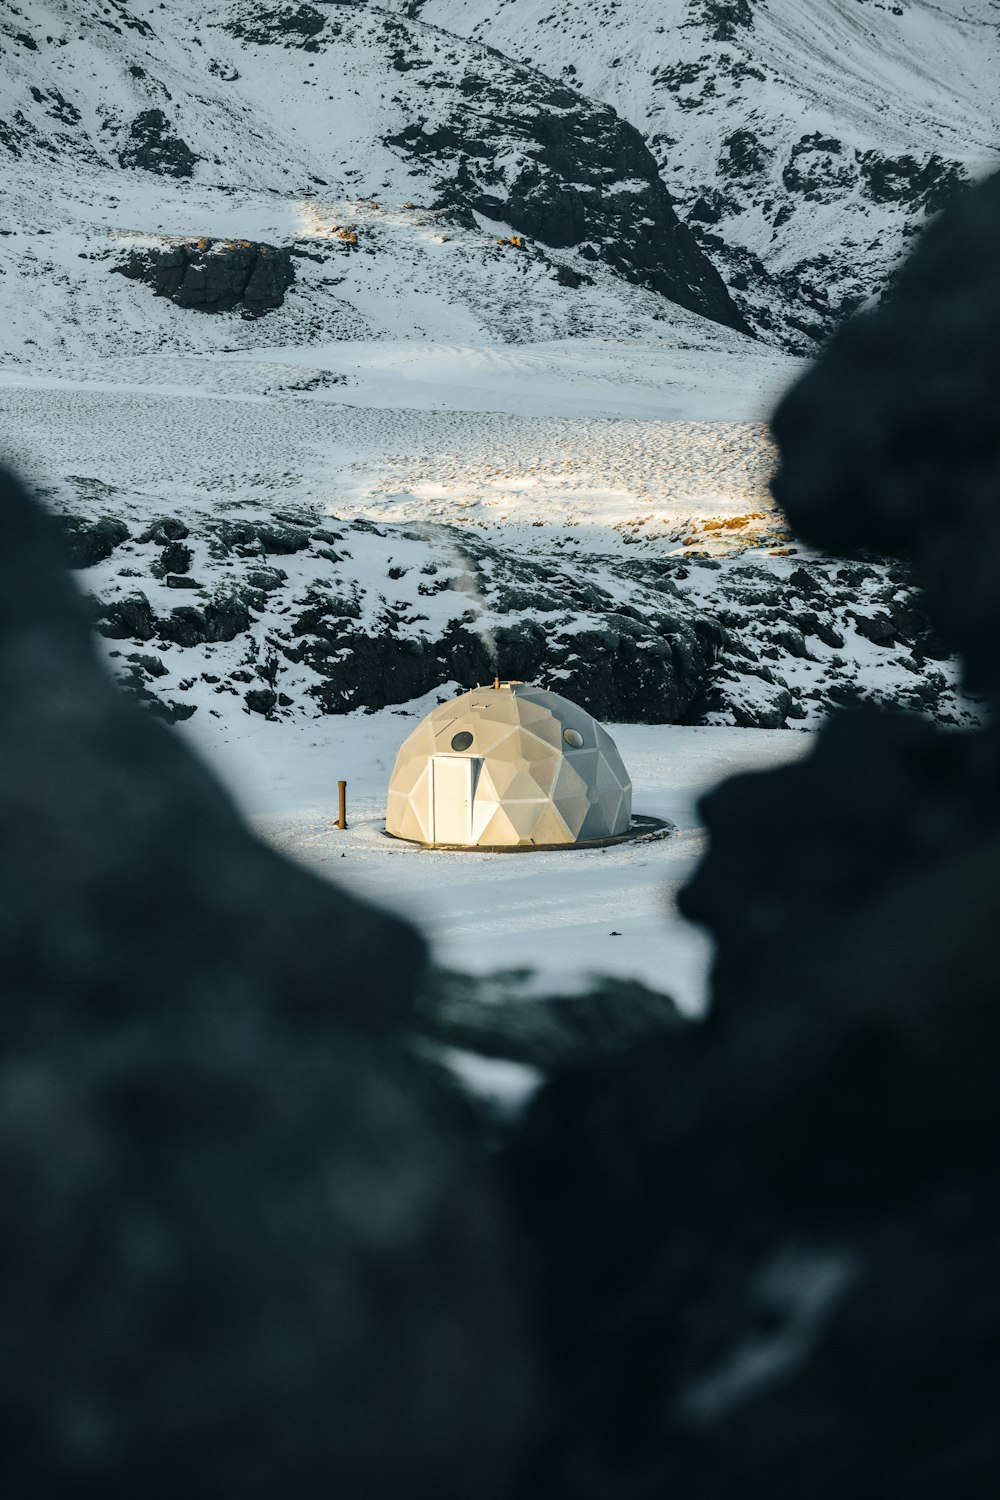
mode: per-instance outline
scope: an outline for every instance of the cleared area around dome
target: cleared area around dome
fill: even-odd
[[[433,709],[401,746],[388,788],[386,833],[430,847],[537,848],[592,843],[627,835],[631,825],[632,785],[613,739],[590,714],[559,694],[521,682],[479,687]]]

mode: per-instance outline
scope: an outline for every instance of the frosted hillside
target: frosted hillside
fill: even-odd
[[[592,98],[606,101],[644,134],[683,217],[722,268],[732,293],[756,326],[800,349],[880,288],[908,239],[962,182],[996,168],[1000,104],[1000,5],[991,0],[752,0],[612,0],[602,8],[572,0],[505,0],[486,8],[474,0],[395,0],[400,9],[529,61]]]
[[[710,262],[677,219],[649,148],[621,112],[586,95],[564,61],[558,76],[445,29],[461,17],[402,14],[372,6],[223,3],[210,9],[31,0],[0,20],[4,231],[0,239],[3,447],[60,509],[100,629],[132,684],[173,719],[199,711],[198,683],[209,683],[225,709],[289,718],[398,704],[495,670],[558,682],[607,718],[768,727],[812,723],[833,705],[882,697],[956,723],[972,715],[904,573],[867,562],[844,567],[800,553],[767,495],[770,452],[762,419],[797,367],[789,357],[747,336]],[[644,57],[675,44],[654,29]],[[731,16],[715,30],[759,33]]]
[[[52,347],[77,356],[89,349],[217,346],[233,342],[229,330],[179,331],[147,294],[107,278],[112,263],[127,250],[211,237],[272,241],[296,247],[297,304],[270,329],[268,341],[413,334],[458,342],[633,334],[685,307],[727,326],[742,322],[716,271],[677,217],[642,136],[609,109],[486,48],[374,7],[225,4],[210,9],[178,2],[163,10],[39,0],[7,11],[0,25],[0,151],[4,153],[3,348],[10,359]]]

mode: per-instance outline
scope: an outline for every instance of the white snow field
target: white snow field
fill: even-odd
[[[674,898],[705,846],[694,805],[699,794],[724,776],[790,761],[808,750],[812,736],[805,732],[634,725],[608,725],[634,782],[634,810],[671,820],[677,831],[665,839],[598,849],[508,854],[424,850],[384,834],[386,788],[399,744],[443,693],[400,709],[291,723],[238,715],[218,720],[200,712],[178,729],[217,769],[265,840],[357,893],[410,915],[430,938],[438,963],[465,972],[529,969],[540,992],[563,994],[586,988],[596,975],[633,978],[672,996],[689,1015],[703,1013],[711,948],[706,938],[675,911]],[[348,781],[348,830],[337,829],[337,780]]]

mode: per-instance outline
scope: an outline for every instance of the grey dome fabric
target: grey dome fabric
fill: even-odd
[[[627,832],[631,822],[632,785],[612,738],[590,714],[556,693],[523,683],[503,683],[498,686],[480,687],[434,709],[406,739],[398,754],[389,785],[386,830],[397,837],[426,845],[507,846],[570,844],[612,837]]]

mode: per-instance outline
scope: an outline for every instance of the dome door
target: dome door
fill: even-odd
[[[437,844],[456,844],[467,845],[472,843],[472,815],[475,786],[482,759],[476,757],[437,755],[432,759],[433,785],[433,842]]]

